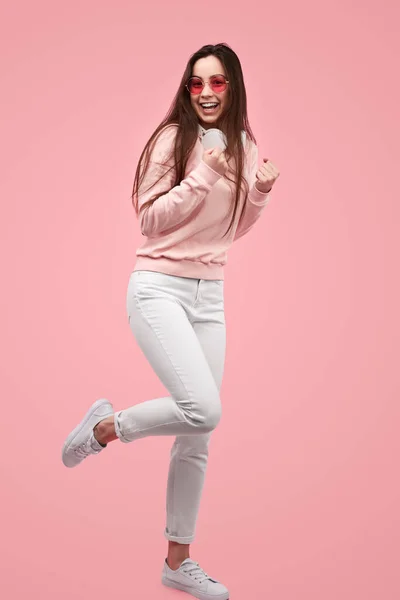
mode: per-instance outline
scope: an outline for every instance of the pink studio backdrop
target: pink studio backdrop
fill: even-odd
[[[250,119],[260,150],[282,170],[268,209],[254,230],[232,248],[226,270],[227,358],[222,395],[224,414],[212,442],[209,468],[192,556],[231,589],[231,599],[318,600],[397,600],[400,596],[399,549],[399,242],[399,166],[398,2],[248,2],[234,9],[231,2],[137,4],[125,1],[6,3],[1,9],[1,319],[1,505],[1,589],[6,599],[172,599],[184,596],[159,585],[166,544],[163,537],[166,484],[171,438],[149,438],[127,446],[115,441],[105,453],[70,471],[62,465],[60,447],[93,400],[106,396],[119,409],[166,392],[139,351],[127,322],[125,302],[127,284],[141,237],[130,201],[134,169],[143,145],[169,107],[189,55],[205,43],[228,42],[239,55],[244,70]]]

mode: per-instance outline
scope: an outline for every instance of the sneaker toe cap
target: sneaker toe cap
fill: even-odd
[[[214,580],[209,580],[207,583],[207,592],[210,596],[210,598],[214,598],[217,600],[220,598],[227,598],[228,590],[224,585]]]

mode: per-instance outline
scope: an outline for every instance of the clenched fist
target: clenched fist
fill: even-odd
[[[275,182],[280,174],[278,170],[272,162],[267,158],[263,158],[264,163],[259,169],[256,174],[257,181],[256,182],[256,189],[263,193],[268,193],[272,188]]]
[[[223,176],[226,172],[228,168],[228,164],[226,160],[224,152],[220,148],[216,147],[216,148],[207,149],[203,154],[202,160],[212,169],[218,173]]]

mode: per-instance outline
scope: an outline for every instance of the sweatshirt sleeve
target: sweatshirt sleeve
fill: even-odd
[[[258,147],[252,142],[250,175],[249,182],[249,193],[245,201],[244,213],[241,222],[236,231],[234,241],[245,235],[254,225],[260,217],[269,201],[269,196],[270,192],[266,193],[260,192],[255,186],[257,180],[256,175],[258,168]]]
[[[177,127],[171,126],[162,131],[156,142],[152,153],[147,171],[138,192],[139,222],[142,234],[148,237],[155,237],[179,225],[190,217],[203,201],[214,184],[220,179],[221,175],[212,169],[202,160],[179,184],[162,195],[152,204],[141,210],[141,206],[156,195],[164,190],[171,188],[175,179],[175,168],[172,157],[168,163],[166,160],[171,152],[176,136]]]

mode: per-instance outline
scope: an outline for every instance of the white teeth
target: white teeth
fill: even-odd
[[[204,108],[212,108],[218,106],[218,103],[204,103],[200,105]]]

